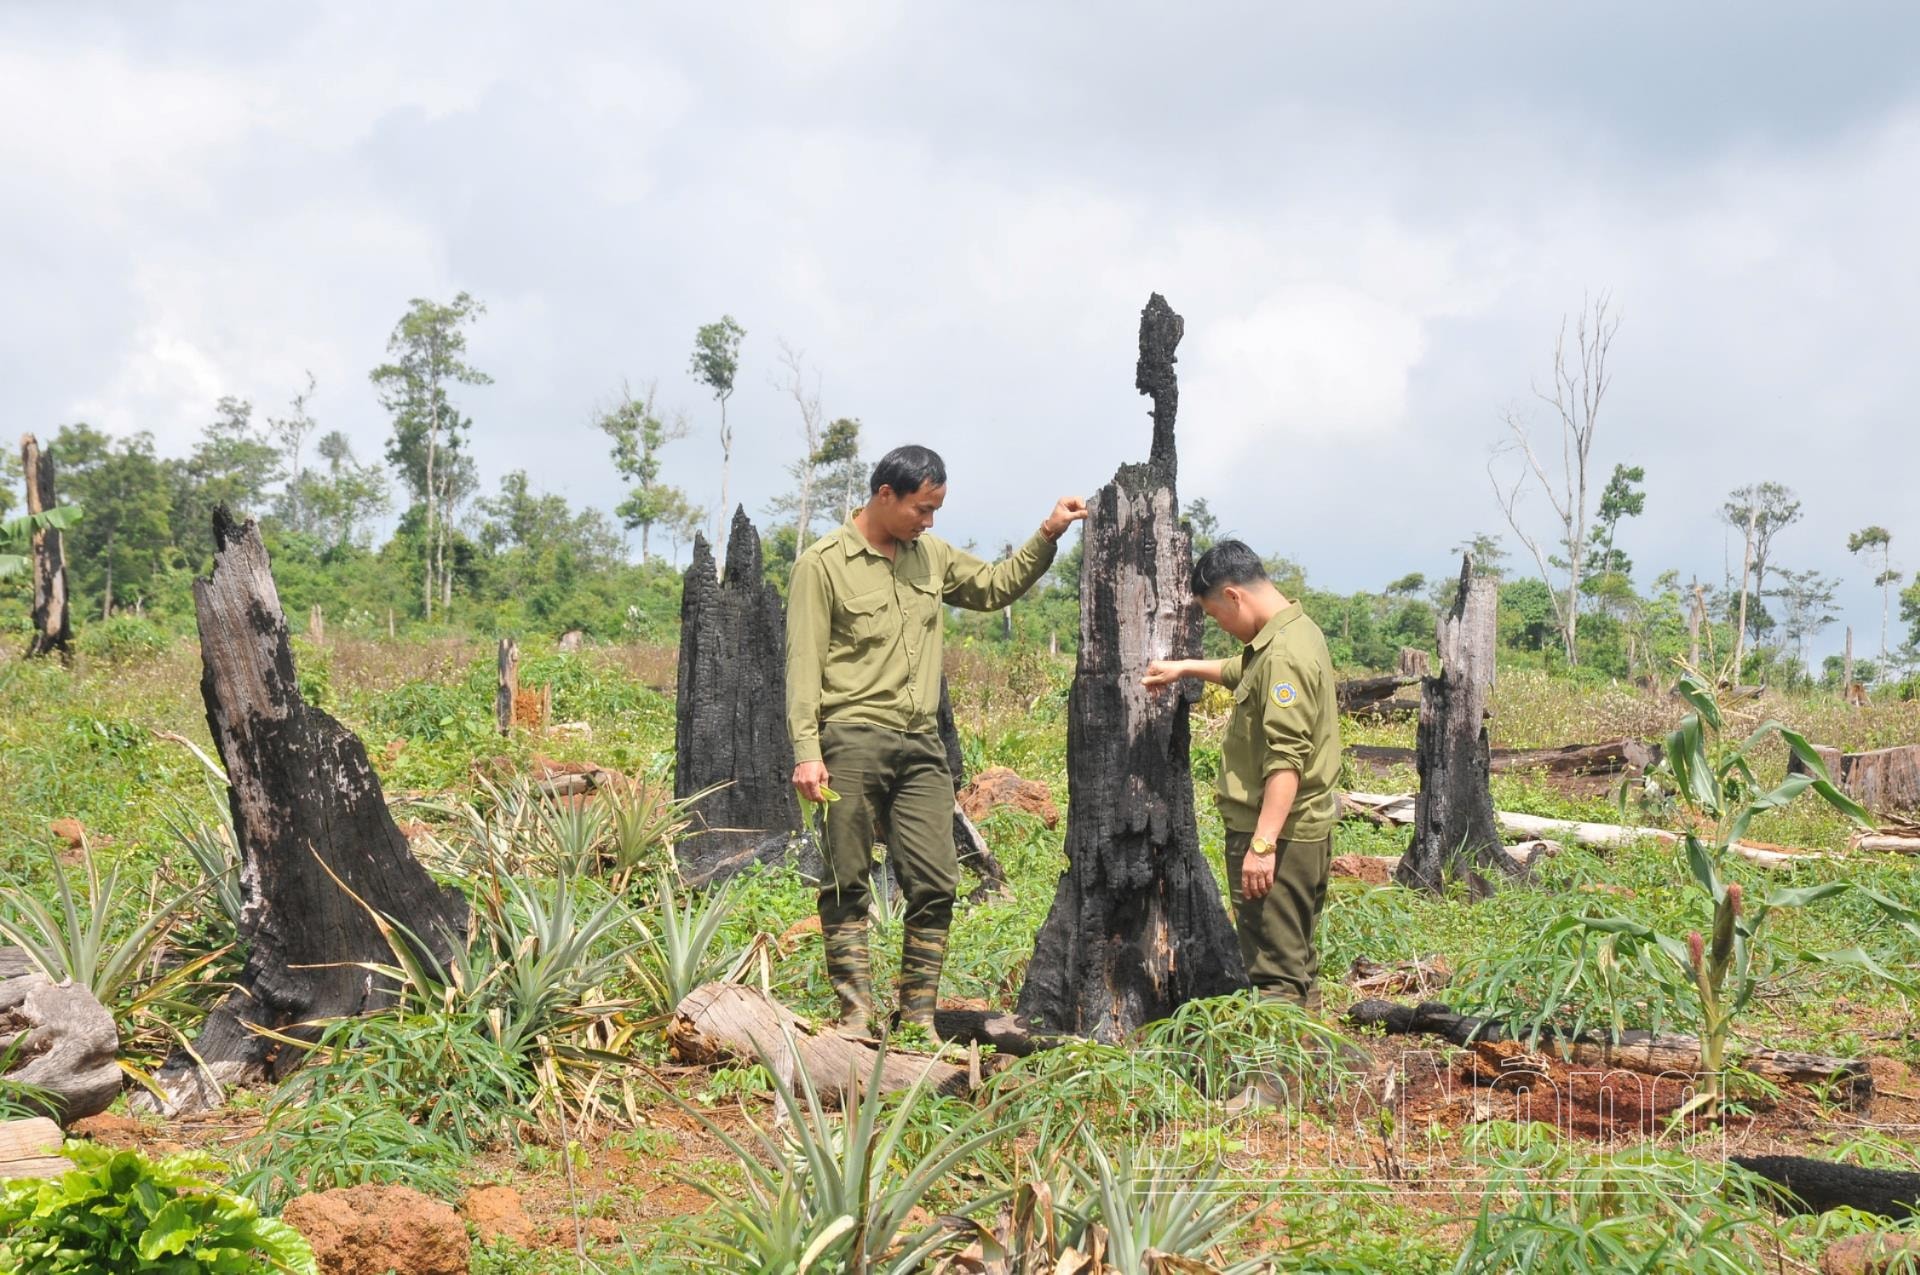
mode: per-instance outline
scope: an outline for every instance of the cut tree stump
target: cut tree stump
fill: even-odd
[[[395,957],[373,913],[402,928],[422,946],[414,955],[444,967],[466,938],[469,908],[460,892],[439,886],[413,856],[389,809],[362,742],[330,715],[302,701],[286,623],[257,526],[251,519],[237,526],[223,505],[213,511],[215,554],[212,576],[193,583],[204,668],[201,686],[211,735],[229,780],[232,821],[241,854],[245,905],[239,929],[248,956],[233,994],[210,1014],[193,1049],[176,1049],[155,1076],[166,1097],[156,1103],[169,1116],[218,1104],[225,1086],[277,1078],[298,1065],[302,1055],[254,1029],[312,1037],[308,1023],[366,1012],[390,1004],[396,991],[368,973],[366,963],[393,964]]]
[[[75,1168],[74,1162],[58,1154],[63,1141],[61,1128],[53,1120],[43,1117],[0,1122],[0,1182],[20,1179],[60,1177]]]
[[[747,985],[721,982],[700,985],[679,1004],[665,1032],[675,1060],[698,1066],[764,1062],[780,1081],[799,1093],[798,1072],[804,1069],[824,1102],[834,1105],[860,1091],[872,1076],[879,1048],[876,1043],[843,1035],[829,1028],[815,1028],[762,990]],[[879,1082],[884,1093],[907,1088],[924,1076],[932,1089],[949,1094],[965,1093],[970,1087],[967,1069],[919,1055],[890,1051],[884,1063]]]
[[[695,537],[692,561],[684,577],[676,716],[675,798],[685,800],[706,791],[691,808],[692,827],[674,849],[682,877],[695,887],[721,882],[753,863],[783,861],[803,829],[801,813],[791,782],[795,761],[786,725],[784,612],[777,590],[763,578],[761,540],[741,506],[733,515],[723,574],[717,574],[705,536]]]
[[[1211,870],[1200,851],[1193,805],[1189,716],[1195,684],[1151,695],[1140,680],[1149,660],[1199,657],[1201,612],[1187,590],[1193,555],[1175,493],[1174,429],[1178,389],[1172,365],[1183,322],[1156,293],[1142,312],[1137,387],[1155,398],[1152,454],[1148,464],[1126,466],[1091,499],[1084,532],[1079,653],[1068,706],[1067,756],[1070,796],[1065,843],[1068,865],[1038,936],[1018,1002],[1019,1014],[1044,1027],[1114,1041],[1192,999],[1223,994],[1247,985],[1236,938]]]
[[[1628,1031],[1617,1037],[1594,1031],[1572,1039],[1558,1037],[1549,1030],[1540,1033],[1541,1047],[1556,1049],[1572,1063],[1605,1069],[1622,1068],[1652,1075],[1696,1076],[1701,1068],[1701,1046],[1697,1037]],[[1410,1006],[1369,998],[1354,1005],[1344,1018],[1348,1027],[1378,1027],[1390,1034],[1434,1034],[1463,1047],[1474,1041],[1526,1039],[1531,1033],[1525,1028],[1456,1013],[1443,1003],[1429,1001]],[[1873,1080],[1865,1061],[1756,1047],[1741,1052],[1736,1061],[1742,1069],[1775,1083],[1832,1087],[1855,1109],[1864,1108],[1873,1096]]]
[[[118,1038],[113,1018],[85,987],[69,982],[55,982],[18,948],[0,948],[0,1060],[7,1063],[4,1080],[46,1091],[49,1101],[43,1105],[22,1097],[28,1107],[40,1106],[45,1114],[65,1124],[104,1111],[120,1093],[124,1076],[117,1062]]]
[[[1470,555],[1464,555],[1455,604],[1437,625],[1441,672],[1424,680],[1416,747],[1420,784],[1412,843],[1395,875],[1401,884],[1439,894],[1448,880],[1465,880],[1476,898],[1492,892],[1483,868],[1506,880],[1525,874],[1503,852],[1489,785],[1490,748],[1486,723],[1488,696],[1494,680],[1497,586],[1492,578],[1475,571]]]
[[[31,658],[58,653],[64,658],[71,654],[71,626],[63,534],[58,528],[37,528],[31,535],[30,548],[32,583],[31,636],[25,655]],[[22,436],[21,447],[27,514],[40,515],[56,507],[53,460],[42,453],[33,433]]]
[[[1836,785],[1849,796],[1870,810],[1889,814],[1920,809],[1920,745],[1903,745],[1860,753],[1842,753],[1837,749],[1816,745],[1816,750]],[[1801,773],[1807,770],[1796,755],[1789,754],[1788,773]]]

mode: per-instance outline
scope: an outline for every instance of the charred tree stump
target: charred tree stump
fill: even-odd
[[[684,578],[676,721],[676,797],[684,800],[711,788],[692,807],[693,828],[675,847],[682,877],[695,886],[720,882],[753,863],[784,859],[802,826],[798,800],[791,786],[794,756],[785,721],[785,621],[779,594],[764,578],[760,538],[742,508],[735,509],[723,575],[716,576],[711,550],[704,538],[696,535],[692,561]]]
[[[1844,1207],[1899,1220],[1920,1213],[1920,1174],[1897,1170],[1885,1170],[1789,1155],[1742,1156],[1728,1156],[1729,1161],[1773,1183],[1777,1189],[1771,1201],[1779,1212],[1794,1214],[1820,1213]],[[1876,1270],[1907,1269],[1896,1262],[1866,1268]]]
[[[1021,1015],[1044,1028],[1115,1040],[1189,1000],[1229,992],[1247,985],[1235,934],[1197,837],[1189,756],[1192,687],[1151,696],[1140,683],[1149,659],[1197,657],[1201,651],[1200,614],[1186,587],[1192,564],[1190,535],[1180,521],[1175,488],[1174,431],[1177,397],[1173,360],[1184,324],[1157,293],[1142,312],[1137,387],[1155,400],[1152,460],[1125,467],[1091,499],[1085,528],[1079,654],[1069,702],[1067,868],[1037,940],[1017,1006]]]
[[[1417,648],[1403,646],[1399,649],[1397,657],[1397,671],[1400,676],[1416,679],[1422,679],[1431,675],[1430,657],[1428,653]]]
[[[248,954],[234,993],[210,1015],[193,1050],[177,1049],[157,1074],[167,1115],[216,1105],[225,1085],[280,1077],[299,1063],[302,1051],[281,1046],[254,1028],[301,1036],[315,1020],[360,1014],[390,1004],[396,991],[368,973],[365,964],[395,962],[379,918],[412,936],[416,956],[443,967],[464,944],[469,910],[460,892],[437,884],[413,855],[392,817],[361,740],[327,713],[305,704],[300,695],[286,622],[255,522],[237,525],[223,506],[213,513],[215,556],[211,577],[194,581],[194,594],[204,665],[201,685],[210,731],[226,773],[246,901],[239,932]]]
[[[32,634],[25,655],[31,659],[58,652],[64,659],[71,654],[71,632],[63,534],[57,527],[43,527],[32,531],[30,552],[32,579]],[[53,462],[41,452],[35,435],[23,435],[21,446],[27,514],[40,516],[56,506]]]
[[[980,884],[972,897],[974,901],[995,896],[1011,896],[1011,890],[1004,869],[985,841],[983,835],[959,804],[958,794],[966,782],[963,752],[951,704],[947,681],[943,673],[937,717],[937,726],[945,750],[956,795],[952,825],[959,864],[978,875]]]
[[[519,688],[518,677],[519,655],[516,641],[510,637],[502,637],[499,641],[497,658],[496,717],[498,731],[503,736],[510,736],[514,723],[516,702]]]
[[[1493,888],[1478,869],[1487,868],[1506,878],[1524,872],[1505,854],[1490,790],[1490,747],[1486,721],[1488,694],[1494,678],[1497,589],[1493,579],[1475,572],[1470,556],[1463,558],[1460,586],[1453,608],[1439,622],[1438,639],[1441,673],[1425,679],[1416,738],[1417,766],[1421,786],[1416,805],[1415,835],[1394,876],[1400,884],[1439,893],[1448,879],[1465,879],[1477,898]]]

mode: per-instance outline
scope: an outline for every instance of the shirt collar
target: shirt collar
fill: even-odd
[[[1275,614],[1247,646],[1251,650],[1261,650],[1270,644],[1275,636],[1289,624],[1304,614],[1302,605],[1298,602],[1293,602]]]
[[[891,560],[874,548],[854,522],[850,515],[839,531],[840,542],[847,558],[852,558],[864,552],[881,560],[896,564],[899,559]],[[921,542],[917,540],[899,542],[899,548],[906,551],[917,552]]]

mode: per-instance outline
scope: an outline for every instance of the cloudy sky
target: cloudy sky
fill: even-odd
[[[1233,532],[1302,561],[1323,588],[1375,587],[1408,571],[1445,572],[1448,548],[1475,531],[1505,531],[1485,471],[1505,413],[1547,380],[1560,317],[1605,290],[1621,319],[1594,463],[1647,466],[1648,511],[1620,536],[1645,577],[1670,566],[1717,582],[1727,545],[1715,512],[1728,487],[1773,478],[1796,488],[1807,516],[1778,540],[1780,562],[1838,573],[1862,650],[1878,647],[1878,595],[1843,541],[1869,521],[1892,528],[1896,558],[1920,568],[1919,358],[1920,20],[1908,6],[1396,4],[1392,5],[175,5],[11,4],[0,10],[1,383],[14,424],[43,431],[79,418],[184,452],[223,393],[278,410],[313,370],[319,418],[377,456],[387,427],[366,377],[409,298],[469,291],[488,304],[470,352],[496,383],[464,394],[485,485],[522,466],[540,487],[609,509],[620,496],[591,416],[626,384],[652,383],[697,429],[667,452],[668,476],[707,504],[719,497],[713,407],[685,371],[694,328],[726,312],[745,326],[733,492],[758,511],[798,449],[797,414],[772,383],[782,338],[819,370],[827,413],[862,419],[872,449],[919,440],[945,453],[953,480],[944,533],[989,544],[1026,532],[1061,491],[1089,491],[1147,448],[1146,404],[1132,388],[1138,309],[1158,289],[1183,313],[1182,495],[1205,495]]]

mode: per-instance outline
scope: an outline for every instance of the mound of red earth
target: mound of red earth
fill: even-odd
[[[995,767],[981,772],[959,792],[958,801],[968,818],[978,823],[995,809],[1010,808],[1038,816],[1049,831],[1057,827],[1060,817],[1047,784],[1024,778],[1009,768]]]
[[[470,1241],[460,1215],[450,1207],[406,1186],[363,1185],[295,1197],[283,1210],[282,1219],[309,1240],[322,1275],[467,1275],[470,1268]]]

